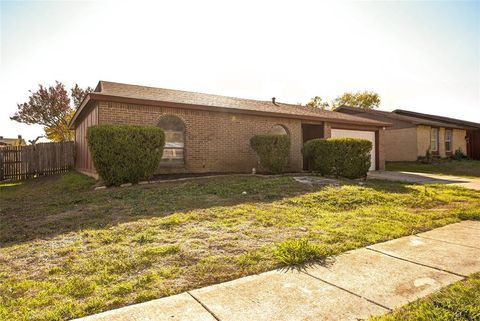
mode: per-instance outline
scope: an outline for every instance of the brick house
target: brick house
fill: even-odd
[[[250,138],[257,134],[276,133],[289,135],[292,141],[288,167],[288,171],[301,171],[304,165],[301,149],[305,141],[316,138],[341,137],[360,137],[369,139],[373,142],[372,161],[372,169],[384,170],[385,156],[383,144],[384,130],[388,123],[353,116],[340,113],[309,108],[303,106],[280,103],[273,98],[269,101],[261,101],[182,91],[100,81],[94,92],[87,95],[72,119],[70,127],[75,130],[76,154],[76,169],[86,174],[96,176],[86,141],[86,131],[89,126],[106,123],[151,125],[160,127],[166,132],[166,145],[157,173],[251,172],[253,168],[259,168],[256,153],[250,147]]]
[[[365,110],[346,106],[342,106],[334,110],[338,112],[361,117],[368,119],[392,123],[392,125],[386,129],[384,138],[386,161],[415,161],[420,156],[424,156],[429,149],[433,155],[440,157],[447,157],[453,154],[456,150],[460,149],[463,153],[467,153],[467,132],[475,128],[469,125],[464,122],[457,120],[449,119],[436,116],[398,110],[390,112],[375,110]]]

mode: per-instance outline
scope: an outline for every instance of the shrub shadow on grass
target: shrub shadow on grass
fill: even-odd
[[[407,194],[412,192],[411,185],[416,185],[421,186],[417,183],[412,183],[397,181],[391,181],[373,178],[369,178],[364,186],[373,189],[377,191],[392,193]]]
[[[287,273],[288,272],[293,272],[291,271],[308,273],[308,270],[312,268],[319,267],[319,266],[327,268],[331,266],[335,263],[336,258],[333,256],[331,256],[324,259],[320,259],[313,261],[291,266],[283,266],[277,269],[278,271]]]
[[[138,185],[126,188],[112,188],[104,190],[93,191],[94,180],[78,173],[71,172],[66,174],[36,179],[17,186],[0,187],[0,247],[38,239],[53,237],[60,234],[87,229],[106,229],[123,223],[134,222],[144,219],[170,217],[160,224],[164,228],[171,228],[184,223],[175,215],[201,209],[210,209],[233,206],[247,203],[260,207],[280,200],[323,190],[328,187],[297,183],[290,176],[278,177],[257,177],[253,176],[200,178],[188,181],[162,183],[158,184]],[[377,180],[369,180],[361,186],[366,188],[354,191],[342,188],[339,192],[335,189],[318,197],[314,195],[308,199],[314,206],[318,203],[331,205],[335,209],[345,210],[375,202],[386,202],[382,194],[392,193],[400,195],[411,193],[416,184]],[[432,192],[432,188],[428,186],[417,190],[419,196]],[[343,180],[339,183],[344,186],[358,186],[360,182]],[[298,201],[294,205],[298,207],[308,207],[308,201]],[[369,195],[368,189],[381,193]],[[461,194],[463,189],[458,188],[457,195]],[[429,201],[428,197],[423,197],[424,203]],[[328,207],[322,207],[330,211]]]
[[[247,203],[270,203],[288,197],[292,197],[320,189],[296,182],[289,177],[234,177],[202,178],[181,182],[169,182],[160,184],[138,185],[126,188],[110,188],[105,190],[93,191],[94,180],[76,172],[71,172],[64,175],[45,177],[25,182],[23,185],[0,188],[0,247],[43,238],[49,238],[61,234],[86,229],[104,229],[120,224],[152,217],[166,217],[175,213],[183,213],[195,210],[237,205]]]

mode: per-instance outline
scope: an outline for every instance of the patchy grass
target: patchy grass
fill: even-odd
[[[449,175],[476,178],[480,178],[480,161],[474,160],[463,160],[459,161],[447,159],[436,162],[432,164],[423,164],[419,162],[386,162],[386,170],[393,171],[401,171],[425,173],[444,175]]]
[[[348,181],[339,187],[311,187],[297,183],[291,177],[224,177],[92,191],[94,181],[80,174],[70,173],[62,176],[48,177],[26,182],[19,186],[0,186],[0,320],[63,320],[95,313],[269,270],[277,267],[324,261],[327,256],[374,243],[435,228],[467,218],[477,218],[480,206],[480,193],[454,186],[436,185],[427,186],[372,180],[362,187]]]
[[[469,276],[467,279],[457,282],[429,296],[397,309],[386,315],[378,317],[370,318],[369,321],[417,321],[421,320],[450,321],[467,321],[480,320],[480,272]]]

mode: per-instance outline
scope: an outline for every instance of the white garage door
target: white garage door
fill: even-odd
[[[375,145],[375,132],[371,131],[362,131],[350,130],[336,129],[332,129],[331,132],[331,137],[334,138],[358,138],[367,139],[371,141],[372,142],[371,161],[371,165],[370,170],[375,170],[376,166],[375,161],[376,159],[375,154],[376,156]]]

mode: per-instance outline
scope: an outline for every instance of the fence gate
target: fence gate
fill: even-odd
[[[53,142],[51,143],[41,143],[33,145],[23,146],[4,146],[0,147],[0,180],[19,180],[31,178],[38,176],[48,175],[65,172],[74,167],[74,142]]]

